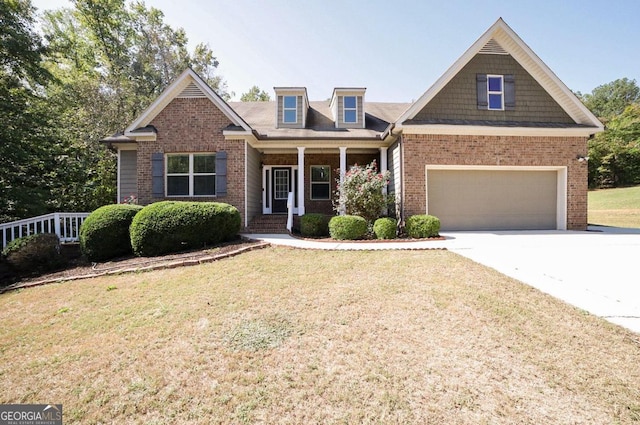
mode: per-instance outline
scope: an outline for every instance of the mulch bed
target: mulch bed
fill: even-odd
[[[260,249],[270,245],[266,242],[240,239],[239,240],[219,245],[213,248],[154,257],[125,257],[101,263],[90,263],[79,257],[72,259],[66,269],[44,275],[33,276],[23,278],[17,282],[0,289],[0,293],[16,289],[43,285],[49,283],[81,279],[116,274],[173,268],[206,263],[236,255],[256,249]]]

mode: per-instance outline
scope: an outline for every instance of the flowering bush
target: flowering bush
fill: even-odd
[[[376,219],[381,216],[385,209],[393,202],[393,198],[383,193],[383,189],[388,185],[390,177],[390,172],[378,173],[377,171],[376,160],[364,167],[355,164],[346,172],[342,184],[338,179],[338,190],[337,188],[334,204],[334,209],[338,212],[363,217],[371,228]]]

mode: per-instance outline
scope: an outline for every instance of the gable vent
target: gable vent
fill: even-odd
[[[479,52],[481,54],[493,54],[506,55],[510,54],[494,39],[490,39],[486,44]]]
[[[206,97],[206,96],[202,90],[193,82],[192,82],[176,97],[181,98],[202,98]]]

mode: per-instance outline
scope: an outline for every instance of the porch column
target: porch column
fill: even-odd
[[[298,153],[298,182],[297,186],[298,194],[298,215],[301,216],[305,214],[305,196],[304,198],[305,190],[305,184],[304,186],[305,178],[305,168],[304,153],[305,147],[297,147]]]
[[[387,159],[387,152],[388,148],[386,147],[380,147],[380,168],[379,172],[382,173],[386,172],[388,168]],[[387,186],[384,186],[382,190],[383,194],[387,194]]]
[[[340,184],[342,185],[344,182],[344,180],[346,172],[347,163],[346,158],[347,160],[346,155],[347,147],[339,147],[340,155]],[[344,206],[341,206],[339,211],[340,215],[345,215],[346,213]]]

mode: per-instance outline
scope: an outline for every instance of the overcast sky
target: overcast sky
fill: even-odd
[[[501,16],[571,90],[589,92],[597,86],[623,77],[640,80],[640,1],[553,0],[486,0],[398,1],[368,0],[360,1],[338,0],[311,1],[299,0],[145,0],[146,5],[163,10],[167,24],[185,29],[192,49],[199,42],[208,43],[220,61],[219,74],[227,81],[229,90],[235,92],[235,101],[254,84],[273,95],[273,86],[306,86],[311,100],[329,99],[334,87],[367,87],[366,98],[371,101],[407,102],[418,98]],[[70,6],[69,0],[31,0],[39,10]]]

